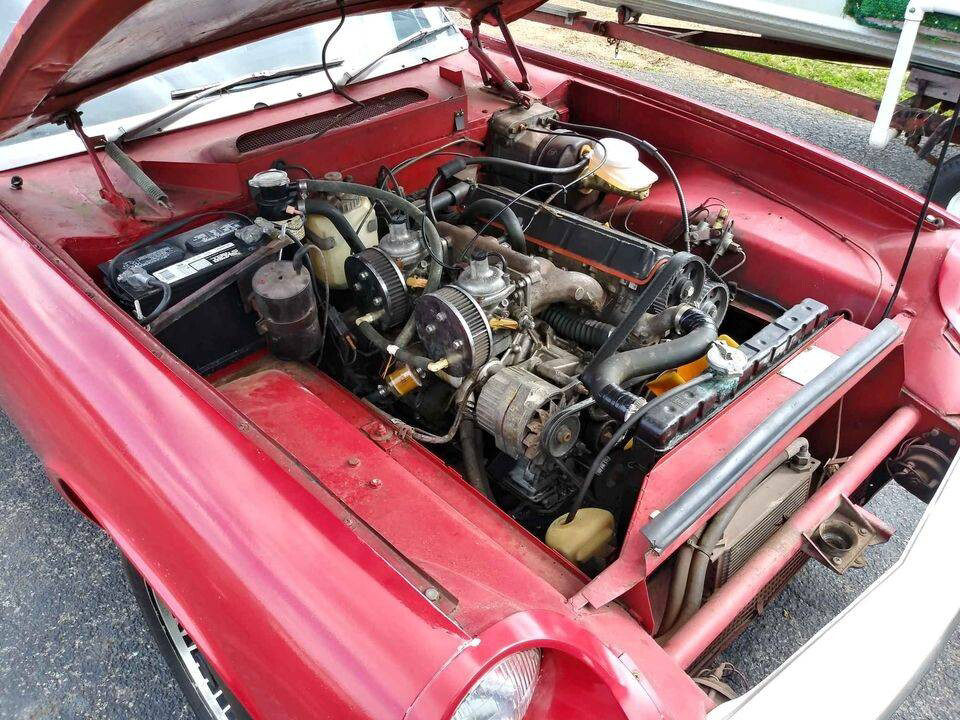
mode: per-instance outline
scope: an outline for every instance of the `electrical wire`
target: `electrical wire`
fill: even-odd
[[[627,133],[611,129],[556,120],[552,120],[554,124],[559,127],[586,132],[595,133],[622,140],[631,144],[654,158],[668,174],[674,186],[680,207],[681,219],[689,218],[686,201],[680,182],[673,168],[663,155],[650,143]],[[690,252],[691,240],[688,226],[683,235],[687,251]]]
[[[339,33],[345,22],[346,17],[344,0],[337,0],[337,5],[340,16],[339,22],[326,39],[322,47],[321,56],[321,63],[326,76],[334,93],[342,97],[359,108],[364,108],[366,104],[356,99],[338,84],[334,80],[330,72],[327,62],[327,50],[333,38]]]
[[[630,430],[637,424],[650,409],[671,401],[679,394],[712,378],[714,374],[707,372],[685,383],[672,388],[645,405],[623,422],[596,456],[566,517],[565,524],[572,522],[580,509],[594,479],[610,454],[623,439]]]
[[[957,103],[936,165],[931,179],[927,187],[922,207],[918,218],[892,293],[880,320],[889,317],[903,284],[908,267],[927,216],[930,203],[945,161],[950,144],[950,140],[954,137],[960,117],[960,96],[958,96]]]

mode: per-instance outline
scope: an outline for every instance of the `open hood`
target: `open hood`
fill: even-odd
[[[46,122],[64,110],[75,108],[83,101],[142,76],[154,73],[231,47],[336,16],[339,8],[334,0],[32,0],[0,53],[0,139]],[[489,0],[458,0],[415,2],[408,0],[343,0],[346,13],[364,13],[437,5],[452,7],[471,16],[490,6]],[[508,22],[539,6],[543,0],[503,0],[500,11]]]

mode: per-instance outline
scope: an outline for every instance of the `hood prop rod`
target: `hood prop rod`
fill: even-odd
[[[527,71],[517,46],[502,15],[499,4],[494,4],[480,11],[471,18],[472,35],[468,40],[468,50],[478,63],[482,79],[485,85],[495,87],[518,104],[528,108],[532,100],[522,92],[530,90]],[[483,48],[480,30],[481,23],[487,15],[491,17],[499,28],[521,76],[520,83],[514,83],[493,60]]]
[[[101,186],[100,197],[105,200],[116,208],[122,214],[133,218],[134,212],[133,203],[116,189],[95,149],[91,138],[85,134],[79,112],[74,109],[66,112],[57,120],[58,124],[64,124],[77,135],[83,144],[85,151],[93,166]]]

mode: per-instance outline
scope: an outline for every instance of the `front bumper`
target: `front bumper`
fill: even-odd
[[[956,571],[956,543],[960,519],[960,454],[950,466],[940,488],[926,510],[901,558],[845,609],[774,672],[741,698],[725,703],[709,713],[708,720],[769,720],[773,718],[843,718],[847,720],[877,720],[893,714],[938,654],[960,618],[960,575]]]

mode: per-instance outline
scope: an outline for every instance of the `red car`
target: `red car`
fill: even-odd
[[[960,486],[953,468],[960,401],[960,220],[882,177],[788,136],[605,71],[514,45],[506,25],[537,3],[459,4],[473,26],[462,33],[437,6],[291,0],[32,0],[0,55],[0,402],[35,449],[64,498],[108,533],[126,557],[146,617],[199,717],[473,720],[659,718],[886,717],[956,623],[960,601],[953,555]],[[931,504],[900,563],[771,676],[736,700],[714,659],[811,557],[840,574],[855,570],[895,529],[862,505],[893,480]],[[484,23],[501,26],[504,41],[481,36]]]

